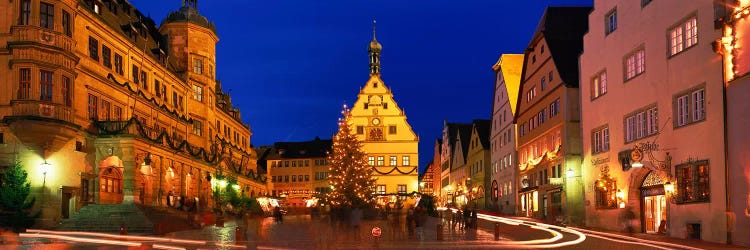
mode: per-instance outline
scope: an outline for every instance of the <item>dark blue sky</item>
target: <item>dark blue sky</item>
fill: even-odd
[[[215,0],[198,2],[198,11],[216,24],[219,40],[217,47],[217,74],[225,91],[231,90],[233,103],[240,108],[244,122],[250,125],[253,134],[251,141],[254,146],[271,144],[278,141],[305,141],[315,137],[330,138],[337,128],[336,124],[343,104],[353,104],[360,89],[369,77],[367,45],[371,39],[372,19],[377,18],[377,37],[382,46],[382,79],[393,91],[395,100],[406,113],[408,122],[420,137],[420,168],[424,167],[432,158],[434,140],[441,136],[443,121],[460,122],[490,118],[494,74],[491,67],[502,53],[521,53],[528,43],[546,6],[590,6],[593,0],[559,0],[555,1],[515,0],[450,1],[440,0],[339,0],[335,1],[299,0],[291,1]],[[143,13],[149,15],[159,24],[168,13],[179,8],[181,0],[130,0]]]

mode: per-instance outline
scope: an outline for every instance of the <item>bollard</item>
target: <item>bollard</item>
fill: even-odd
[[[164,234],[163,225],[161,222],[155,224],[155,230],[154,230],[157,235],[162,235]]]
[[[443,239],[443,227],[442,223],[438,223],[437,226],[437,239],[438,241],[442,241]]]
[[[127,235],[127,227],[125,226],[121,226],[120,229],[120,235]]]
[[[499,223],[496,222],[494,228],[494,238],[496,241],[499,240],[500,236],[499,237],[500,231],[500,227]]]
[[[244,230],[242,230],[239,226],[235,228],[235,244],[240,245],[240,241],[241,242],[245,241],[245,237]]]

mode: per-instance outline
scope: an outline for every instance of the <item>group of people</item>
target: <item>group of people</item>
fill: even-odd
[[[464,206],[463,209],[458,209],[453,213],[451,218],[449,218],[451,223],[454,231],[457,227],[460,229],[468,229],[472,228],[476,229],[477,225],[478,217],[476,208],[470,209],[466,206]]]

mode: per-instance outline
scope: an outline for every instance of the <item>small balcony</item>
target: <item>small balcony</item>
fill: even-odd
[[[15,100],[11,102],[11,114],[5,116],[3,120],[9,124],[14,133],[25,145],[34,149],[57,151],[66,143],[75,137],[81,127],[75,124],[71,108],[63,105],[33,100]]]
[[[76,43],[72,38],[54,30],[61,30],[59,29],[52,30],[30,25],[19,25],[17,26],[12,26],[11,31],[12,37],[9,43],[14,43],[21,44],[30,42],[33,43],[38,43],[56,47],[66,51],[73,52]]]
[[[72,124],[74,122],[71,108],[63,105],[39,101],[33,100],[15,100],[11,102],[12,110],[12,117],[35,117],[48,119],[67,122]]]

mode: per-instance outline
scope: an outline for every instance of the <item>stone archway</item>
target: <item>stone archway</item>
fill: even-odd
[[[124,169],[122,162],[118,156],[109,156],[108,157],[100,161],[98,165],[99,170],[98,177],[97,176],[99,185],[98,190],[100,204],[118,204],[123,202],[123,174],[121,170]]]
[[[640,228],[640,232],[645,232],[645,226],[643,222],[643,216],[644,210],[642,202],[643,197],[641,193],[641,187],[644,181],[651,171],[647,169],[643,168],[632,168],[629,181],[627,201],[627,205],[633,207],[633,210],[636,214],[636,221],[637,225],[633,224],[634,228]]]

